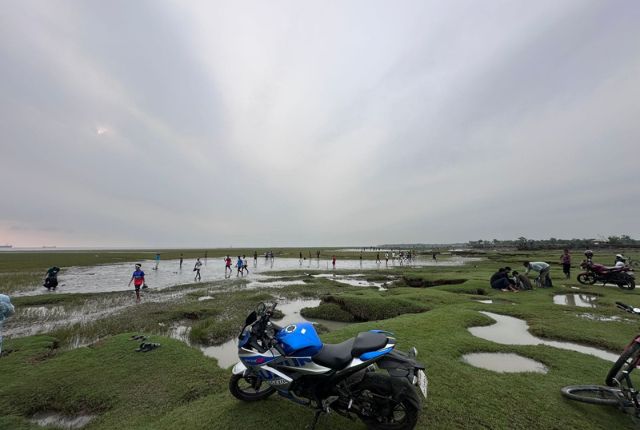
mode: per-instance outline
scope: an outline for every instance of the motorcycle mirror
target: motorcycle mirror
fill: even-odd
[[[640,314],[640,308],[634,308],[632,309],[634,313]]]
[[[245,327],[251,324],[257,320],[257,315],[255,311],[252,311],[247,317],[245,321]]]

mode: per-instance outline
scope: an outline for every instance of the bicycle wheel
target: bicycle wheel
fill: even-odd
[[[565,397],[569,399],[592,404],[616,406],[621,404],[621,391],[618,389],[602,386],[594,385],[577,385],[575,386],[566,386],[561,389],[561,394]]]
[[[605,384],[611,387],[618,386],[622,378],[622,372],[626,371],[631,372],[636,366],[640,356],[640,343],[635,342],[623,352],[607,374]]]

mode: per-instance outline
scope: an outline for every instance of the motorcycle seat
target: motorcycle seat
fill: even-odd
[[[358,357],[367,352],[379,350],[380,349],[387,345],[388,339],[386,335],[381,333],[367,332],[360,332],[355,339],[351,353],[352,357]]]
[[[315,363],[338,371],[351,362],[352,358],[358,357],[367,352],[379,350],[385,346],[388,340],[387,336],[381,333],[365,332],[361,332],[357,336],[338,344],[324,344],[321,350],[312,359]]]
[[[332,369],[337,370],[344,368],[352,359],[352,350],[355,339],[352,338],[338,344],[323,344],[321,351],[311,358],[315,363]]]

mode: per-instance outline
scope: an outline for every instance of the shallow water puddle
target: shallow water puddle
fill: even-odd
[[[310,300],[306,299],[300,299],[279,303],[276,309],[281,311],[284,315],[283,319],[273,321],[278,325],[283,327],[290,324],[302,321],[314,322],[322,325],[326,327],[330,330],[335,330],[349,325],[350,323],[339,322],[316,319],[307,319],[300,315],[300,309],[307,307],[315,307],[320,304],[320,300],[314,299]],[[205,347],[200,348],[206,356],[212,357],[218,360],[219,367],[223,368],[227,368],[238,362],[238,341],[235,336],[234,338],[220,345]],[[181,340],[188,339],[188,332],[189,328],[184,326],[177,326],[172,337],[177,338]]]
[[[492,304],[493,302],[493,300],[489,299],[485,299],[487,300],[473,300],[479,303],[488,304]]]
[[[40,426],[47,427],[51,426],[53,427],[67,429],[77,429],[85,426],[97,416],[91,415],[66,416],[53,412],[41,412],[32,416],[30,421]]]
[[[380,291],[386,291],[388,282],[379,282],[369,281],[360,278],[364,276],[363,274],[342,275],[326,273],[321,274],[311,275],[316,278],[323,278],[330,279],[338,283],[345,285],[360,287],[376,287]],[[389,280],[393,280],[392,276]]]
[[[612,322],[616,321],[618,322],[622,321],[629,322],[633,322],[632,320],[628,319],[624,319],[619,316],[611,316],[597,315],[591,314],[585,313],[587,314],[579,314],[578,317],[595,321]]]
[[[619,356],[600,349],[567,342],[543,340],[532,335],[528,332],[528,324],[524,321],[513,317],[482,311],[481,313],[495,320],[497,323],[489,326],[471,327],[468,329],[472,335],[487,340],[501,344],[514,345],[545,345],[561,349],[569,350],[595,356],[605,360],[615,362]]]
[[[462,356],[463,361],[473,366],[497,372],[511,373],[522,372],[531,372],[547,374],[548,370],[543,364],[531,359],[512,353],[470,353]]]
[[[567,295],[555,295],[553,298],[554,304],[573,306],[582,307],[586,307],[595,308],[596,306],[595,302],[599,296],[594,295],[584,294],[569,294]]]

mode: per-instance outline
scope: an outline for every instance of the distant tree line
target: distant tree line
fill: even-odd
[[[628,235],[622,235],[620,236],[610,236],[605,239],[560,239],[554,238],[539,240],[529,239],[525,237],[520,237],[514,240],[500,240],[496,239],[490,240],[485,240],[469,241],[467,246],[476,249],[499,248],[514,248],[520,250],[559,249],[569,248],[570,249],[589,249],[626,248],[640,248],[640,241],[633,239]]]

